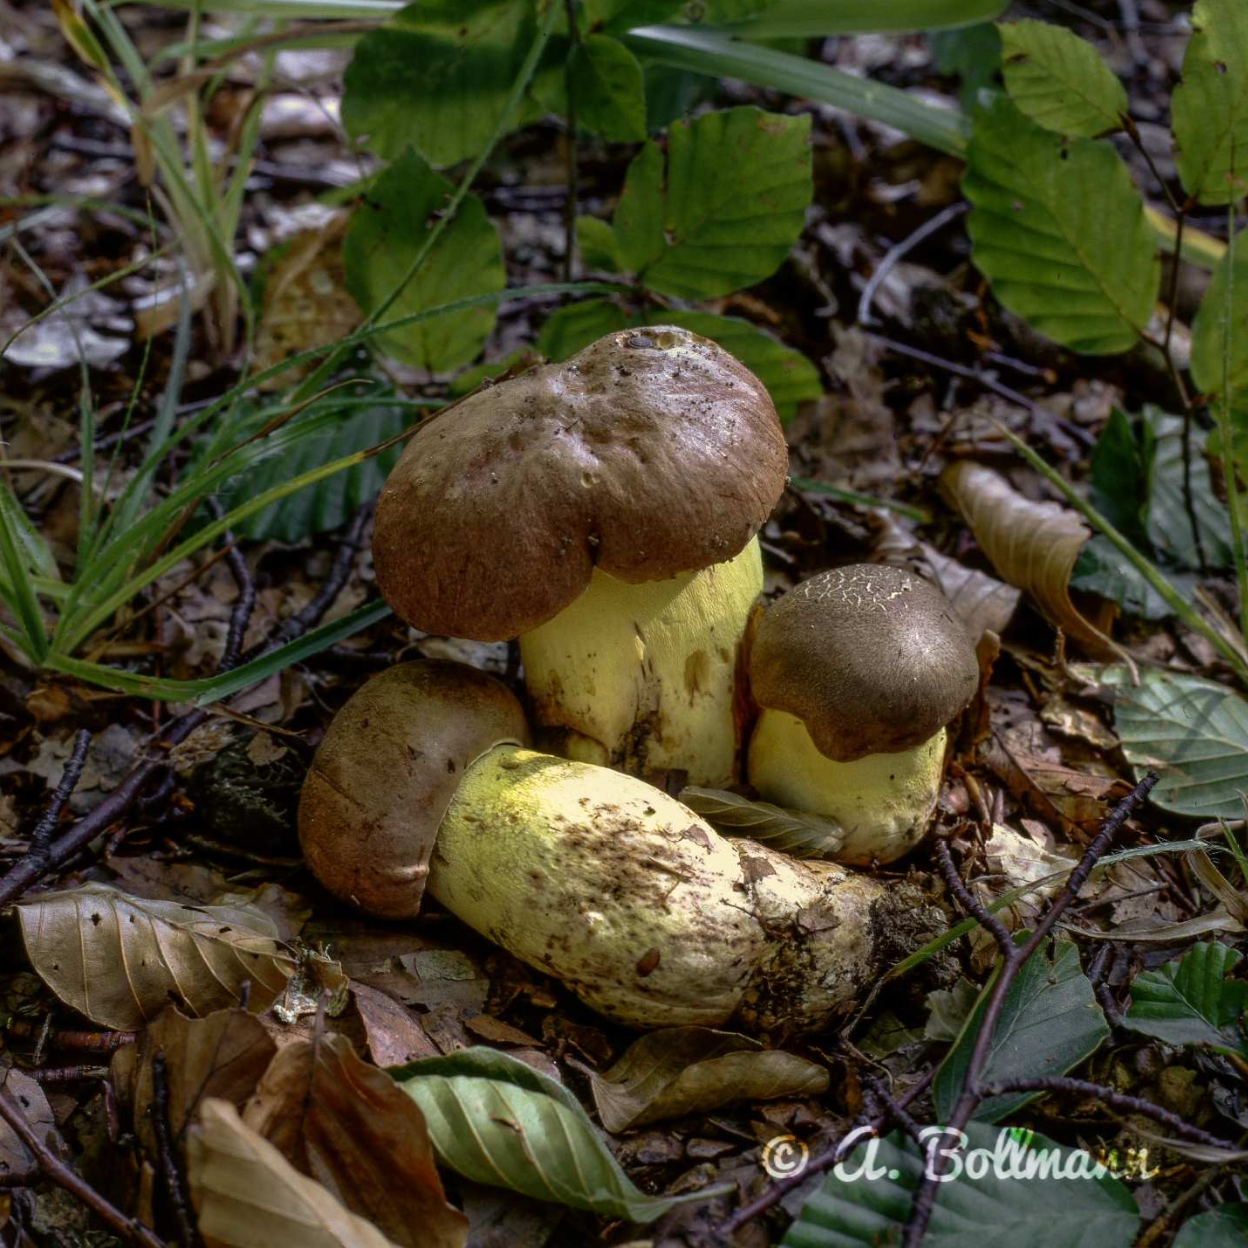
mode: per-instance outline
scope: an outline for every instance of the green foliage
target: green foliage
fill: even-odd
[[[582,216],[576,219],[576,235],[582,263],[586,270],[614,273],[622,272],[625,267],[619,253],[614,230],[610,223],[596,217]]]
[[[453,188],[450,182],[435,171],[414,151],[408,151],[381,174],[369,189],[363,207],[354,214],[343,246],[348,287],[364,312],[371,312],[391,296],[397,279],[413,262]],[[458,299],[504,289],[505,280],[500,241],[481,201],[469,194],[420,269],[390,307],[395,314],[422,312]],[[494,308],[485,306],[392,331],[380,340],[387,350],[404,361],[434,372],[466,365],[478,355],[495,322]]]
[[[653,1221],[684,1200],[706,1198],[705,1189],[679,1197],[649,1197],[628,1180],[576,1098],[558,1083],[524,1063],[492,1048],[477,1047],[391,1069],[390,1073],[422,1110],[438,1160],[474,1182],[507,1188],[534,1198],[641,1223]]]
[[[1228,977],[1243,957],[1239,952],[1223,944],[1199,942],[1180,958],[1154,970],[1140,973],[1131,984],[1132,1004],[1123,1021],[1127,1027],[1172,1045],[1194,1045],[1212,1048],[1216,1052],[1248,1059],[1248,1033],[1244,1029],[1248,1007],[1248,984]]]
[[[1248,1203],[1228,1203],[1190,1218],[1182,1227],[1174,1242],[1173,1248],[1241,1248],[1248,1239]]]
[[[995,1155],[1007,1140],[1014,1165],[969,1167],[939,1184],[932,1218],[923,1242],[931,1248],[966,1248],[971,1244],[1008,1242],[1011,1248],[1130,1248],[1139,1228],[1139,1209],[1129,1190],[1082,1152],[1066,1148],[1037,1133],[1016,1129],[1004,1133],[987,1123],[971,1122],[965,1132],[967,1149],[983,1156]],[[916,1143],[898,1131],[877,1142],[863,1142],[824,1179],[782,1241],[782,1248],[868,1248],[901,1243],[913,1200],[926,1168],[926,1158]],[[944,1151],[957,1142],[946,1137],[933,1142]]]
[[[573,47],[567,61],[567,81],[578,124],[596,132],[609,141],[627,142],[644,140],[646,134],[646,109],[642,68],[636,57],[617,40],[605,35],[590,35]]]
[[[1001,95],[977,114],[962,191],[974,206],[969,221],[976,265],[985,273],[1002,303],[1059,343],[1083,353],[1120,352],[1133,346],[1150,318],[1158,294],[1160,273],[1155,246],[1139,197],[1120,158],[1109,144],[1084,138],[1065,139],[1025,118],[1009,98]]]
[[[1122,83],[1106,66],[1093,46],[1065,28],[1034,20],[1025,20],[998,25],[1002,41],[1004,77],[1009,94],[1021,112],[1048,130],[1089,137],[1120,128],[1120,116],[1128,112],[1128,99]]]
[[[1248,192],[1248,8],[1239,0],[1197,0],[1192,17],[1193,32],[1182,65],[1182,81],[1173,93],[1172,114],[1178,171],[1186,192],[1201,203],[1225,205],[1241,200]]]
[[[963,108],[968,112],[972,111],[979,96],[979,92],[993,83],[1001,66],[1002,40],[995,24],[984,22],[973,26],[935,32],[928,38],[936,65],[942,74],[959,76],[962,81],[960,96]]]
[[[1094,1052],[1110,1033],[1089,981],[1080,968],[1078,949],[1070,941],[1060,940],[1029,958],[1007,993],[1002,1015],[995,1029],[983,1078],[985,1082],[1064,1075]],[[938,1120],[947,1122],[962,1090],[965,1074],[995,982],[995,975],[983,989],[975,1008],[963,1025],[958,1041],[946,1056],[932,1089]],[[977,1122],[999,1122],[1039,1094],[1018,1093],[985,1099],[975,1112]],[[1024,943],[1026,935],[1018,935],[1015,942]]]
[[[1222,396],[1224,392],[1224,359],[1228,366],[1225,379],[1229,382],[1229,397],[1233,404],[1248,394],[1248,229],[1238,235],[1217,268],[1193,323],[1191,370],[1195,382],[1206,395]]]

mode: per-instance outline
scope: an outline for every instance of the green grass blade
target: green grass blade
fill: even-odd
[[[22,628],[21,647],[35,663],[41,663],[47,655],[49,645],[30,570],[22,554],[22,545],[14,512],[20,512],[20,507],[7,484],[0,484],[0,564],[3,568],[9,600],[7,604],[14,612]]]
[[[894,500],[876,497],[840,487],[836,487],[814,479],[799,477],[792,477],[789,484],[797,490],[823,494],[849,504],[871,508],[881,508],[893,511],[906,516],[920,523],[930,523],[933,515],[926,509],[905,504]]]
[[[743,39],[806,38],[872,32],[919,32],[967,25],[996,19],[1008,6],[1010,0],[780,0],[752,16],[720,27]]]

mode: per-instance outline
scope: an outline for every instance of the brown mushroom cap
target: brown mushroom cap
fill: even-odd
[[[426,660],[397,665],[372,678],[350,698],[332,721],[304,782],[298,816],[300,842],[307,861],[319,881],[329,892],[379,917],[402,918],[418,914],[437,831],[468,766],[500,742],[528,743],[528,730],[519,702],[502,683],[461,663]]]
[[[768,391],[752,373],[716,344],[682,328],[656,327],[608,334],[563,364],[543,366],[478,393],[419,428],[391,473],[377,505],[373,552],[379,588],[402,619],[425,631],[479,640],[507,640],[550,620],[587,588],[594,566],[629,584],[665,579],[726,560],[739,553],[761,526],[783,490],[789,463],[784,438]]]
[[[817,749],[827,757],[845,763],[871,754],[900,752],[922,744],[948,723],[970,702],[980,678],[974,644],[943,593],[917,575],[886,565],[853,565],[820,574],[794,587],[766,609],[758,628],[750,660],[750,679],[755,700],[764,707],[788,712],[802,720]]]

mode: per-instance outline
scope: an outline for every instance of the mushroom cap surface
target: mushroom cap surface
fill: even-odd
[[[761,527],[784,488],[788,467],[786,444],[768,390],[751,372],[715,343],[683,329],[660,326],[610,333],[562,364],[545,365],[481,391],[424,424],[409,443],[380,495],[372,547],[378,582],[384,597],[403,619],[424,631],[478,640],[509,640],[551,619],[585,590],[595,567],[629,584],[661,580],[719,563],[739,553]]]
[[[437,831],[468,767],[498,743],[528,744],[528,728],[518,699],[499,681],[466,665],[450,661],[422,660],[397,665],[369,679],[345,704],[332,721],[305,780],[298,813],[300,843],[307,862],[322,886],[339,898],[381,918],[413,917],[419,912]]]
[[[896,753],[920,745],[949,723],[971,700],[979,683],[978,663],[973,642],[943,593],[919,576],[888,565],[852,565],[817,575],[797,585],[767,608],[759,625],[749,663],[753,697],[763,707],[785,711],[800,719],[821,754],[845,763],[874,753]]]

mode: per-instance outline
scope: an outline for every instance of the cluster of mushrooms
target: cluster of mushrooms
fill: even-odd
[[[787,483],[788,449],[766,387],[715,343],[676,327],[610,333],[572,358],[486,388],[420,427],[389,478],[377,507],[373,552],[380,590],[402,619],[423,632],[482,641],[519,640],[530,716],[506,685],[464,664],[426,659],[399,665],[369,680],[335,716],[306,779],[299,812],[300,844],[313,871],[328,891],[374,916],[415,917],[426,892],[463,921],[613,1019],[638,1027],[735,1024],[759,1032],[821,1030],[882,970],[893,927],[915,906],[915,892],[852,868],[897,860],[921,839],[939,793],[948,725],[972,698],[979,678],[974,646],[941,593],[918,576],[887,566],[844,567],[802,582],[765,609],[758,533]],[[741,836],[727,836],[645,778],[678,773],[700,789],[753,788],[762,800],[822,817],[828,829],[817,860],[800,860]]]

